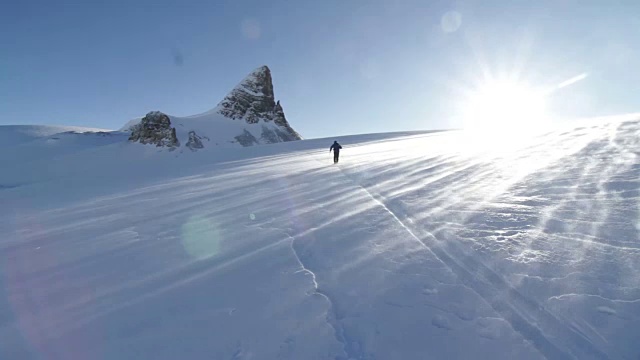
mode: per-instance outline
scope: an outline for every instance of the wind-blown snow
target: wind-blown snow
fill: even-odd
[[[3,150],[13,155],[0,157],[0,300],[0,359],[426,359],[480,358],[505,359],[634,359],[640,356],[637,340],[640,329],[640,121],[608,121],[552,132],[505,147],[467,148],[468,138],[463,132],[383,134],[337,138],[344,148],[337,166],[328,151],[333,138],[234,149],[208,149],[195,153],[170,152],[123,142],[121,133],[59,140],[53,148],[48,137]]]

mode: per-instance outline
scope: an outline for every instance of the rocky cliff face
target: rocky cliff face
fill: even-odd
[[[255,70],[250,74],[227,95],[218,105],[218,113],[226,117],[236,120],[244,120],[248,123],[256,123],[260,120],[271,120],[275,104],[272,79],[270,70],[266,65]]]
[[[303,139],[290,125],[286,119],[281,105],[278,100],[274,108],[274,123],[282,128],[282,135],[284,136],[281,141],[291,141]]]
[[[172,127],[170,117],[163,113],[158,111],[151,111],[139,123],[131,128],[131,134],[128,141],[139,142],[143,144],[153,144],[160,147],[161,146],[173,148],[180,146],[180,143],[177,138],[175,128]]]
[[[262,66],[248,75],[213,109],[202,114],[186,117],[169,116],[159,112],[151,112],[138,122],[132,121],[123,130],[131,130],[130,141],[176,148],[182,143],[187,148],[193,151],[213,146],[249,146],[299,140],[303,138],[289,125],[280,102],[275,100],[271,71],[267,66]]]
[[[270,142],[292,141],[302,139],[300,135],[289,125],[279,101],[275,101],[272,78],[270,69],[266,66],[262,66],[251,73],[224,98],[217,106],[217,112],[222,115],[231,119],[244,121],[249,124],[254,124],[261,121],[266,122],[272,122],[276,125],[281,128],[279,132],[274,130],[268,132],[278,132],[279,136],[275,139],[270,134],[265,134],[263,138],[275,140]]]

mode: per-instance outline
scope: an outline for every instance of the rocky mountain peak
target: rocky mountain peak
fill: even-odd
[[[261,138],[267,143],[286,141],[300,140],[301,136],[295,131],[291,127],[285,118],[284,111],[279,101],[275,100],[272,78],[270,69],[266,66],[261,66],[253,71],[247,76],[220,102],[216,108],[217,113],[234,120],[243,120],[249,124],[255,124],[261,121],[265,123],[274,122],[278,129],[263,131]],[[244,141],[240,143],[253,143],[253,141]]]
[[[273,111],[276,104],[275,102],[271,72],[267,66],[263,66],[256,69],[241,81],[217,106],[218,113],[234,120],[244,120],[248,123],[252,124],[257,122],[262,119],[268,121],[273,119]]]
[[[185,117],[169,116],[160,112],[150,112],[138,122],[132,121],[124,127],[131,132],[130,141],[169,147],[175,150],[182,142],[185,147],[193,151],[212,146],[231,144],[246,146],[301,140],[301,136],[289,125],[280,102],[275,100],[271,71],[267,66],[261,66],[250,73],[213,109],[202,114]]]

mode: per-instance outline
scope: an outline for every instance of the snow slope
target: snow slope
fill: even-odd
[[[234,137],[243,134],[244,130],[248,132],[256,139],[261,139],[264,127],[271,132],[280,131],[280,127],[272,122],[263,122],[251,124],[241,121],[234,121],[214,112],[203,113],[203,114],[186,117],[169,116],[173,125],[176,129],[176,133],[179,140],[182,144],[186,144],[188,140],[188,135],[190,131],[194,131],[202,138],[205,146],[242,147]]]
[[[554,131],[527,140],[475,139],[462,132],[376,134],[338,138],[344,148],[337,166],[327,151],[334,138],[184,154],[119,142],[55,153],[43,143],[15,153],[12,170],[0,172],[0,304],[0,359],[491,359],[637,359],[640,355],[637,339],[640,332],[640,121],[612,120]],[[19,165],[22,156],[34,158],[34,152],[46,159]]]
[[[203,143],[205,147],[211,147],[213,146],[226,148],[231,147],[243,147],[234,137],[242,135],[244,131],[248,132],[256,139],[260,141],[265,128],[270,132],[277,132],[282,130],[278,125],[273,122],[261,122],[252,124],[239,120],[233,120],[215,112],[218,108],[211,111],[197,115],[182,117],[168,115],[171,121],[172,126],[175,127],[177,137],[181,144],[187,144],[189,137],[189,132],[193,131],[202,138]],[[130,120],[120,131],[130,131],[131,127],[139,123],[141,119]],[[186,151],[182,147],[179,151]]]

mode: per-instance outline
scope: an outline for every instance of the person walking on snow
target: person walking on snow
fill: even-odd
[[[340,149],[342,149],[342,146],[336,141],[334,141],[330,148],[330,152],[333,151],[334,155],[334,164],[339,162],[339,158]]]

